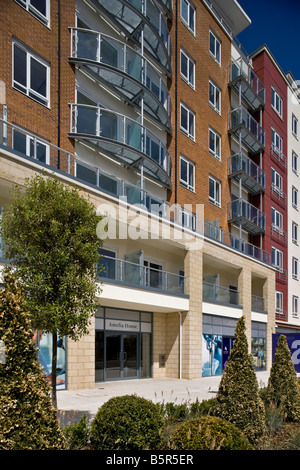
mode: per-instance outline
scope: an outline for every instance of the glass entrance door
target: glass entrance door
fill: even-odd
[[[107,380],[111,379],[134,378],[138,376],[138,334],[130,333],[120,333],[106,332],[106,364],[105,371]]]

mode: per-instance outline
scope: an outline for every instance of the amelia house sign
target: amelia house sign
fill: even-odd
[[[139,322],[129,321],[117,320],[107,319],[105,323],[105,326],[107,330],[128,331],[139,331]]]

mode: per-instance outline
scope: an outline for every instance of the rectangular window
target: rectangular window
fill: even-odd
[[[297,224],[294,222],[292,222],[292,239],[293,243],[298,244],[298,224]]]
[[[280,135],[272,128],[271,130],[272,138],[272,148],[280,157],[282,154],[282,139]]]
[[[272,175],[272,186],[273,190],[274,190],[281,195],[282,193],[282,182],[283,180],[282,175],[281,175],[273,168],[271,169]]]
[[[181,129],[187,136],[193,140],[195,140],[195,114],[184,105],[180,103],[180,127]]]
[[[298,122],[297,118],[293,115],[292,116],[292,131],[295,137],[297,137],[298,133]]]
[[[49,107],[49,87],[50,69],[48,64],[37,56],[34,56],[31,52],[27,51],[25,47],[13,41],[13,87],[44,105]]]
[[[219,88],[210,80],[209,81],[209,103],[213,108],[214,110],[220,114],[221,112],[221,92]]]
[[[298,296],[294,296],[293,294],[292,299],[292,315],[298,317]]]
[[[12,142],[13,149],[19,152],[24,155],[28,156],[37,160],[44,163],[49,164],[49,145],[48,145],[35,137],[13,129]]]
[[[221,139],[220,135],[213,130],[214,129],[209,128],[209,151],[216,159],[221,160]]]
[[[292,155],[292,169],[297,175],[298,171],[298,156],[293,150]]]
[[[221,64],[221,42],[214,33],[210,30],[209,35],[209,50],[210,54],[219,65]]]
[[[292,259],[292,275],[293,279],[298,279],[298,259],[294,257]]]
[[[219,207],[221,206],[221,184],[218,180],[211,176],[209,176],[209,201]]]
[[[30,13],[47,26],[49,26],[50,14],[50,0],[16,0],[17,2],[18,3],[22,6]]]
[[[279,291],[276,291],[275,294],[275,305],[276,313],[278,314],[282,314],[283,312],[283,293]]]
[[[194,163],[182,156],[180,156],[180,183],[188,189],[192,191],[194,191],[195,187],[194,180],[195,182],[195,168]]]
[[[281,233],[283,229],[283,216],[281,212],[280,212],[276,209],[272,207],[272,226],[276,231]]]
[[[193,4],[190,1],[186,0],[181,0],[181,17],[184,23],[190,31],[194,34],[195,34],[195,8]]]
[[[283,267],[283,252],[280,250],[274,247],[272,247],[272,265],[282,271]]]
[[[182,50],[180,52],[180,70],[181,76],[193,89],[195,85],[195,64],[193,60]]]
[[[276,90],[273,87],[271,88],[272,92],[272,106],[276,113],[282,118],[282,100],[280,96]]]
[[[296,209],[297,209],[298,203],[298,190],[294,187],[292,187],[292,206]]]

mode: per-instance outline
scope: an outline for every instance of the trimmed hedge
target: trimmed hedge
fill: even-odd
[[[174,450],[252,450],[254,449],[252,445],[239,429],[234,426],[230,423],[220,418],[211,416],[203,416],[203,417],[192,419],[179,426],[170,438],[168,448]]]
[[[163,440],[164,422],[159,406],[148,400],[134,395],[123,395],[125,396],[115,397],[109,400],[100,407],[91,424],[90,437],[93,448],[97,450],[154,450],[159,448]]]

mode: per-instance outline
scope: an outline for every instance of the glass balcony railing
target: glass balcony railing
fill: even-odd
[[[232,223],[236,222],[240,224],[249,232],[254,235],[265,231],[265,214],[256,207],[251,204],[243,199],[237,199],[232,201],[228,205],[228,220]]]
[[[229,83],[239,91],[239,87],[241,87],[241,91],[244,98],[253,110],[257,110],[261,106],[265,105],[265,87],[249,65],[241,57],[230,65],[228,69],[228,79]]]
[[[79,28],[71,28],[71,58],[85,63],[90,70],[113,86],[124,98],[134,100],[136,96],[139,104],[142,90],[144,97],[144,108],[151,116],[158,120],[165,126],[170,128],[170,124],[171,102],[167,87],[163,81],[162,77],[148,60],[130,46],[107,35],[91,30]]]
[[[265,310],[265,305],[264,298],[259,296],[253,295],[252,296],[252,309],[253,311],[257,311],[264,312]]]
[[[172,273],[128,261],[107,256],[101,256],[98,264],[97,277],[103,281],[106,281],[122,283],[143,288],[150,288],[174,294],[184,294],[185,290],[184,276],[179,274]]]
[[[242,179],[243,185],[254,194],[257,194],[265,190],[265,173],[256,163],[243,153],[242,152],[232,156],[228,158],[228,173],[229,177],[233,177],[237,176]]]
[[[139,42],[143,41],[143,47],[165,69],[167,73],[171,73],[170,58],[170,37],[168,28],[164,13],[158,7],[156,3],[152,0],[116,0],[113,2],[110,0],[99,0],[94,4],[98,3],[100,10],[105,9],[109,16],[127,36]],[[140,34],[143,29],[143,35]]]
[[[133,164],[142,157],[146,157],[143,163],[145,171],[161,182],[170,187],[171,185],[171,159],[167,149],[163,143],[146,128],[139,123],[131,119],[126,116],[99,106],[93,106],[81,104],[71,104],[71,136],[86,138],[96,143],[98,147],[114,153],[116,157],[129,164]]]
[[[231,305],[238,306],[239,304],[239,292],[235,290],[225,287],[214,284],[203,282],[203,301],[210,302],[214,302]]]
[[[204,219],[191,212],[188,208],[159,199],[137,186],[115,176],[104,172],[99,166],[91,165],[77,156],[42,139],[37,139],[35,135],[14,124],[7,122],[0,118],[0,147],[17,155],[33,163],[38,164],[41,168],[50,170],[66,176],[79,183],[84,184],[105,194],[124,201],[177,226],[184,230],[188,230],[231,249],[252,259],[271,266],[271,254],[257,246],[235,236],[215,224]]]
[[[231,111],[228,115],[228,128],[229,132],[234,133],[238,138],[241,133],[241,137],[243,141],[248,147],[251,152],[257,153],[264,148],[265,144],[265,131],[260,125],[246,109],[242,106],[241,106]]]

